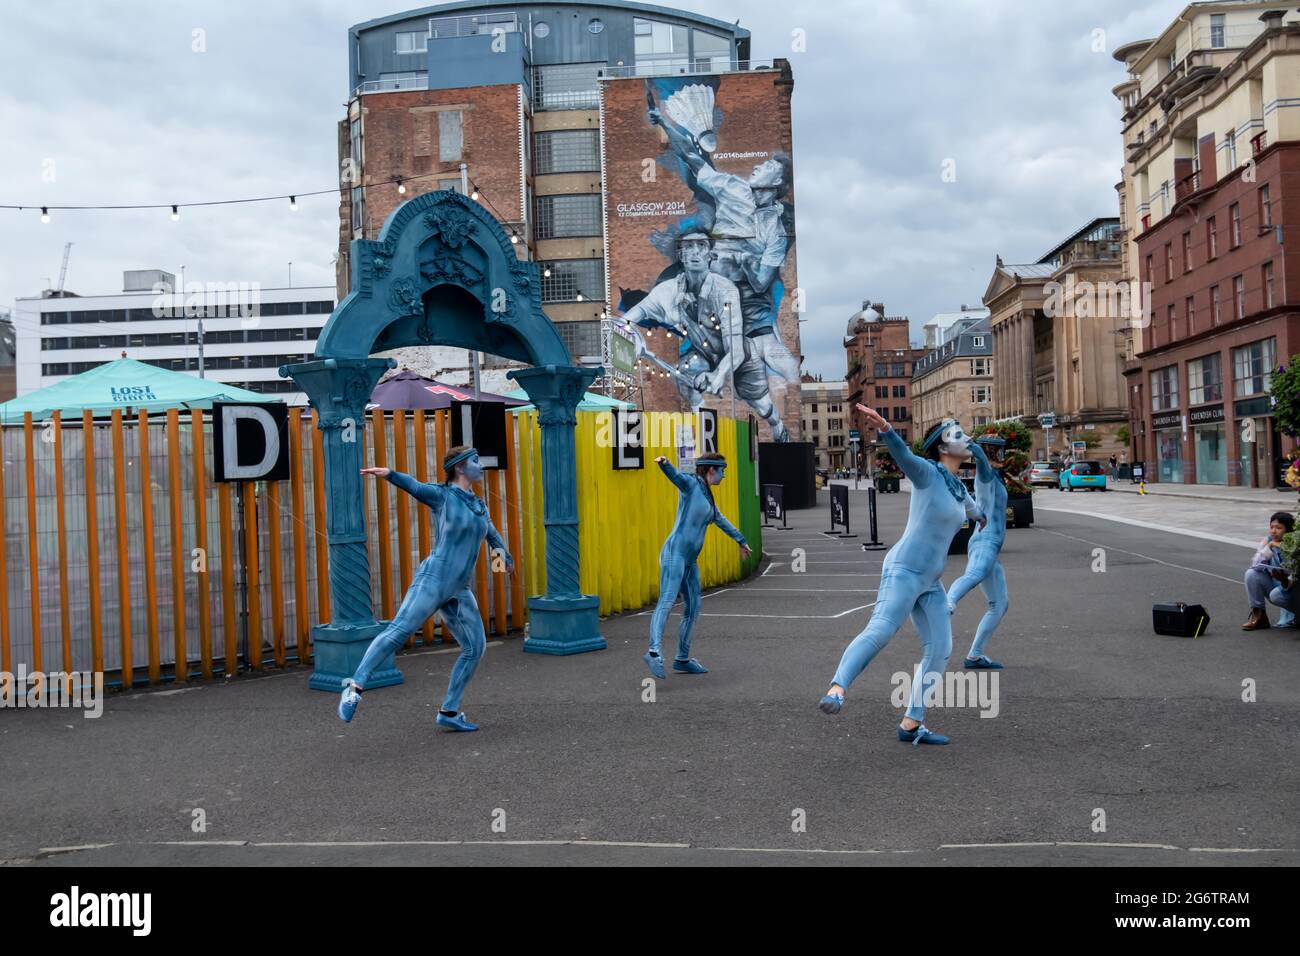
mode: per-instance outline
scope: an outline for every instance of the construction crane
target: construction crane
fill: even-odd
[[[61,296],[64,289],[72,242],[68,242],[65,246],[56,294]]]

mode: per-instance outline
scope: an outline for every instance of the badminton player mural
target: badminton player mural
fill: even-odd
[[[714,76],[662,77],[643,80],[637,119],[661,145],[650,184],[629,182],[615,194],[646,196],[643,202],[610,203],[611,269],[620,286],[618,304],[626,324],[639,334],[639,354],[673,382],[682,401],[693,410],[710,401],[710,396],[744,402],[767,423],[772,439],[785,442],[793,436],[786,422],[797,423],[798,327],[786,279],[793,276],[792,166],[788,150],[748,141],[769,124],[749,122],[755,97],[747,94],[729,118],[719,104],[730,83],[775,86],[772,74]],[[637,84],[607,84],[606,111],[631,108],[629,88]],[[669,355],[655,354],[654,342],[673,344]],[[661,201],[664,194],[689,197],[681,201]],[[788,132],[777,145],[788,146]]]

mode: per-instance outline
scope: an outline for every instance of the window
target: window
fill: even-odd
[[[813,432],[819,431],[819,419],[813,419],[811,424],[811,428]]]
[[[812,413],[816,414],[818,411],[818,403],[813,403],[811,407]]]
[[[1276,364],[1276,342],[1274,337],[1233,349],[1234,377],[1234,396],[1239,398],[1264,393],[1269,389],[1271,374]]]
[[[352,161],[352,166],[358,182],[363,158],[362,124],[359,118],[352,121],[350,127],[350,157]]]
[[[1173,341],[1178,338],[1176,326],[1176,306],[1172,303],[1167,306],[1167,318],[1169,341]]]
[[[985,345],[985,336],[981,335],[972,336],[972,346],[975,348],[983,348]]]
[[[586,320],[582,321],[559,321],[554,324],[575,362],[580,362],[587,357],[594,357],[598,362],[602,352],[601,333],[601,322],[597,320]]]
[[[438,120],[439,144],[439,157],[442,162],[461,161],[463,149],[463,113],[459,110],[442,110],[437,112]]]
[[[1212,216],[1207,218],[1206,222],[1207,260],[1211,260],[1217,257],[1216,218]]]
[[[637,75],[642,76],[685,72],[689,64],[688,28],[638,17],[634,19],[634,47]]]
[[[983,386],[976,386],[972,388],[972,402],[976,404],[986,404],[990,402],[991,398],[991,386],[981,385]]]
[[[1241,228],[1240,203],[1233,203],[1230,207],[1230,248],[1238,248],[1241,244]]]
[[[1273,226],[1273,221],[1271,205],[1270,190],[1269,185],[1265,184],[1258,189],[1259,216],[1261,229],[1270,228]]]
[[[1195,405],[1222,401],[1223,395],[1220,359],[1218,352],[1187,362],[1189,396],[1189,405]]]
[[[991,374],[990,364],[990,360],[982,358],[977,358],[972,360],[971,365],[971,371],[973,376],[986,376]]]
[[[597,130],[582,130],[541,131],[535,135],[535,174],[542,174],[596,171],[600,170],[599,153],[599,134]]]
[[[1274,269],[1273,264],[1271,261],[1264,264],[1261,269],[1264,300],[1264,309],[1272,309],[1275,304],[1274,279]]]
[[[877,385],[875,388],[875,398],[879,399],[888,397],[888,386],[881,386]]]
[[[536,196],[535,224],[536,238],[540,240],[555,238],[600,236],[602,232],[600,198],[599,194]]]
[[[1191,258],[1191,231],[1186,231],[1182,234],[1181,247],[1184,275],[1192,270]]]
[[[604,63],[541,65],[534,69],[533,86],[533,106],[535,111],[563,109],[585,109],[599,107],[599,77],[605,67]]]
[[[1154,275],[1153,256],[1149,253],[1145,258],[1145,272],[1147,281],[1154,283]]]
[[[731,66],[731,44],[729,39],[699,30],[692,30],[693,47],[692,58],[692,67],[694,72],[724,72]]]
[[[903,421],[908,419],[908,409],[905,407],[895,407],[893,410],[893,421]]]
[[[1218,49],[1225,47],[1225,15],[1221,14],[1211,14],[1210,39],[1211,48]]]
[[[362,231],[365,226],[364,217],[365,215],[363,189],[360,187],[353,187],[351,191],[351,202],[352,226],[354,233]]]
[[[1189,336],[1195,333],[1195,316],[1194,297],[1189,296],[1185,300],[1185,314],[1187,333]]]
[[[1211,321],[1213,326],[1221,325],[1221,306],[1219,286],[1216,285],[1211,287],[1210,291],[1211,303]]]
[[[1164,247],[1165,257],[1165,281],[1168,282],[1172,281],[1174,274],[1173,249],[1172,243],[1166,243]]]
[[[906,398],[906,385],[894,385],[892,388],[892,396],[895,398]]]
[[[1235,131],[1229,131],[1225,136],[1225,140],[1228,153],[1228,167],[1229,171],[1237,169],[1238,164],[1237,149],[1236,144]]]
[[[1153,411],[1179,408],[1177,366],[1172,365],[1155,371],[1150,374],[1150,388]]]
[[[1244,287],[1244,281],[1243,276],[1239,275],[1233,278],[1233,310],[1232,319],[1237,320],[1242,319],[1245,314]]]
[[[541,294],[543,302],[561,302],[576,301],[576,296],[581,293],[585,301],[603,301],[605,293],[604,263],[600,258],[556,261],[538,264],[545,270],[549,268],[551,275],[541,277]]]
[[[427,45],[428,35],[427,31],[419,31],[415,32],[396,32],[396,54],[404,54],[422,53],[427,52]]]

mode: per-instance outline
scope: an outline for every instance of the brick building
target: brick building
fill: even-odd
[[[912,388],[913,418],[916,434],[923,436],[946,418],[954,418],[972,433],[993,421],[993,342],[988,311],[981,308],[947,325],[926,354],[914,363]]]
[[[1300,258],[1283,244],[1290,225],[1300,226],[1300,192],[1294,185],[1300,164],[1300,23],[1294,11],[1265,4],[1194,3],[1156,39],[1127,45],[1115,54],[1126,62],[1131,79],[1117,89],[1124,107],[1125,189],[1137,277],[1147,285],[1149,308],[1138,351],[1127,369],[1133,455],[1146,463],[1147,480],[1261,487],[1274,487],[1287,443],[1274,426],[1268,389],[1272,372],[1300,349]]]
[[[864,302],[861,310],[849,319],[845,340],[850,428],[859,431],[863,445],[876,439],[875,430],[868,428],[862,415],[855,407],[859,402],[872,408],[888,420],[905,440],[911,441],[918,437],[912,424],[912,379],[915,363],[925,355],[925,349],[913,347],[910,341],[910,322],[906,316],[884,316],[884,304]]]
[[[424,191],[465,188],[518,237],[517,254],[542,268],[542,301],[577,363],[609,366],[609,321],[626,313],[657,361],[598,380],[597,387],[652,409],[684,409],[702,403],[742,418],[754,413],[799,435],[799,330],[796,318],[789,64],[749,60],[749,32],[733,23],[649,4],[595,0],[583,3],[446,3],[361,23],[349,30],[350,103],[338,131],[342,184],[337,282],[340,298],[350,290],[349,241],[375,237],[396,205]],[[709,244],[709,291],[721,308],[708,308],[707,295],[668,295],[667,283],[687,283],[678,255],[678,238],[695,228]],[[401,349],[400,363],[454,382],[467,380],[470,361],[461,349]],[[503,387],[508,362],[483,355],[484,387]],[[726,359],[766,355],[767,369],[748,360],[739,372],[720,369]],[[747,273],[743,264],[761,259],[765,263]]]

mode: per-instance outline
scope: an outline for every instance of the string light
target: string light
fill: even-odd
[[[290,195],[289,210],[296,212],[298,209],[298,204],[295,196]]]
[[[170,217],[172,221],[178,221],[180,217],[179,216],[178,206],[174,204],[171,207],[171,213]]]
[[[581,291],[576,294],[576,301],[581,302],[585,299]]]
[[[551,270],[549,266],[546,266],[543,270],[543,277],[547,278],[551,278]]]
[[[397,192],[400,194],[405,194],[407,190],[400,176],[396,181],[397,185]]]
[[[471,191],[470,199],[477,201],[479,197],[479,194],[476,188]]]
[[[50,217],[48,211],[48,207],[43,206],[41,209],[41,219],[40,221],[44,224],[48,224],[50,221]]]

